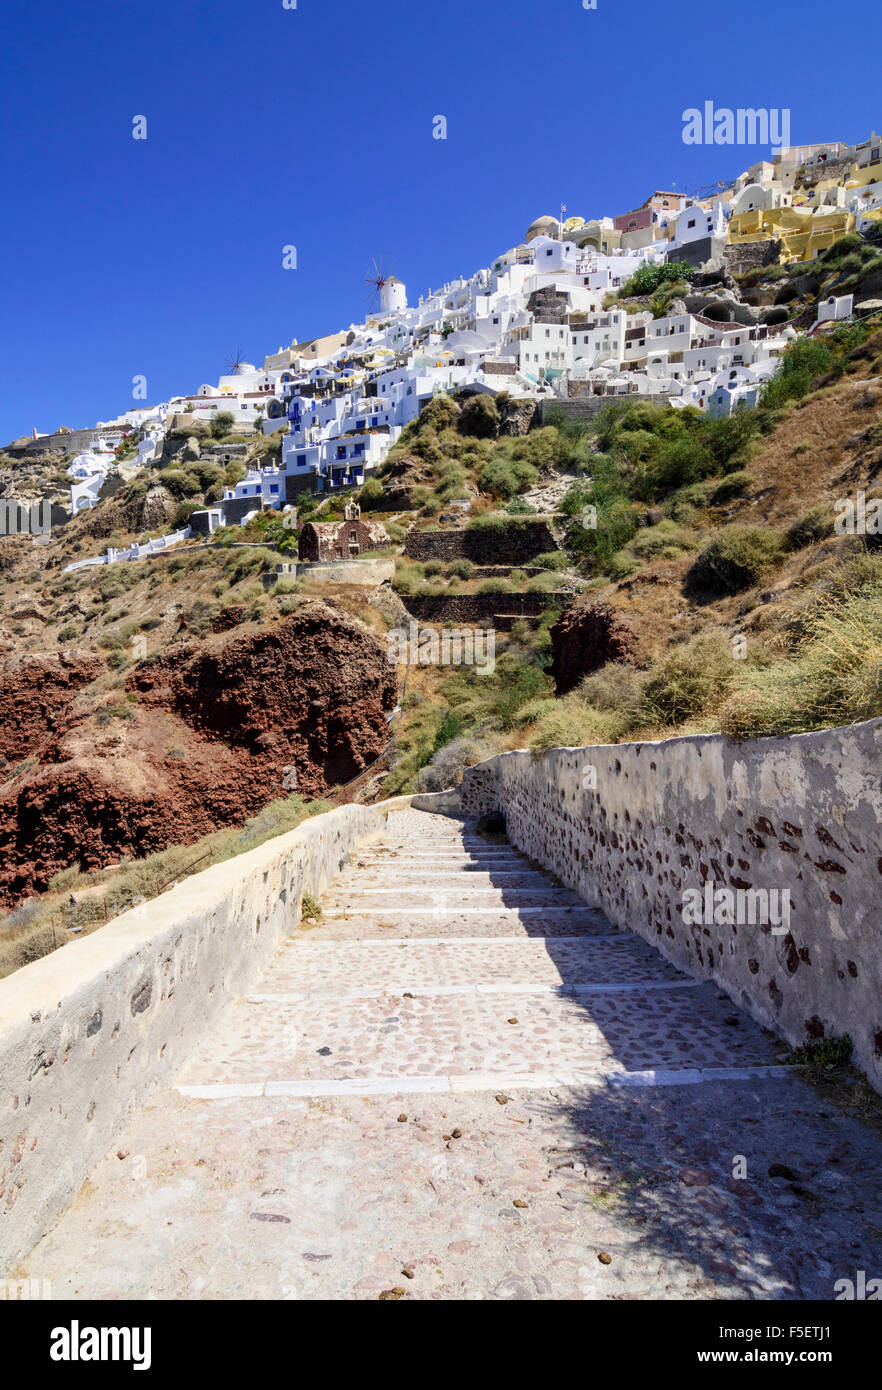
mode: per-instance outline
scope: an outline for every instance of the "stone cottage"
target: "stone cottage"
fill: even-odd
[[[360,517],[360,509],[356,503],[346,506],[344,520],[332,522],[309,522],[304,525],[300,534],[298,548],[299,561],[337,561],[357,558],[363,552],[379,548],[390,544],[390,539],[383,525],[376,521],[363,522]]]

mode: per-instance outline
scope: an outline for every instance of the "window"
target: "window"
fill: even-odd
[[[688,221],[687,226],[690,229],[695,227],[696,223],[696,219],[692,219]]]
[[[270,493],[278,493],[279,489],[278,484],[270,484]]]

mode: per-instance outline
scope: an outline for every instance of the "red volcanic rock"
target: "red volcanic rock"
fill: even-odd
[[[292,789],[307,797],[319,796],[359,775],[381,752],[390,738],[385,715],[397,699],[396,677],[383,646],[366,628],[330,604],[312,603],[270,627],[211,637],[204,643],[187,643],[137,668],[127,681],[129,697],[111,696],[114,711],[108,715],[107,696],[95,692],[106,706],[49,736],[38,765],[0,786],[0,899],[8,905],[26,894],[45,890],[53,873],[78,861],[84,869],[98,868],[126,856],[140,857],[177,843],[190,843],[219,828],[237,825]],[[94,676],[104,668],[96,658]]]
[[[27,656],[7,661],[0,672],[0,769],[6,764],[13,765],[43,748],[53,733],[64,725],[70,715],[75,698],[79,691],[97,678],[104,669],[104,662],[94,652]]]
[[[557,696],[562,696],[577,687],[582,679],[609,662],[638,665],[639,657],[636,635],[628,623],[610,605],[575,598],[550,630],[552,649],[552,671]]]

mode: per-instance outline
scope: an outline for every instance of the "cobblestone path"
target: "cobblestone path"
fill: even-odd
[[[362,849],[324,895],[322,921],[284,941],[256,991],[235,1001],[171,1088],[155,1094],[85,1184],[73,1206],[21,1267],[20,1276],[51,1278],[55,1297],[338,1299],[414,1298],[503,1299],[833,1298],[836,1279],[882,1273],[882,1142],[872,1130],[817,1095],[793,1069],[780,1066],[782,1047],[713,986],[684,977],[638,936],[622,931],[508,846],[489,842],[454,820],[409,811],[390,815],[385,839]]]

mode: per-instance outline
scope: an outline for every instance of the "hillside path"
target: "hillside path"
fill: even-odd
[[[21,1266],[20,1277],[51,1278],[55,1298],[484,1299],[834,1298],[834,1281],[880,1270],[882,1140],[858,1120],[823,1101],[793,1069],[778,1065],[782,1048],[713,985],[686,978],[637,935],[619,929],[506,843],[493,843],[456,820],[407,810],[390,815],[384,839],[361,848],[323,896],[321,924],[284,940],[256,990],[234,1001],[172,1086],[155,1093],[84,1185],[72,1207]]]

